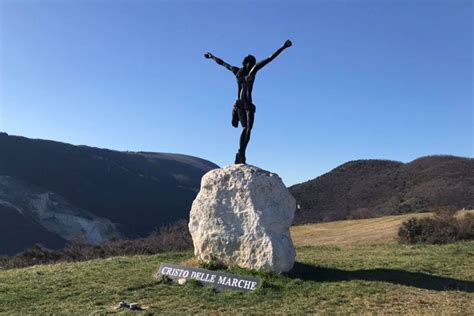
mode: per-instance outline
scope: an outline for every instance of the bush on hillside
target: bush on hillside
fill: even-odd
[[[460,240],[470,240],[474,239],[474,214],[467,214],[460,218],[456,216],[456,212],[449,210],[444,210],[436,213],[435,217],[416,218],[412,218],[402,223],[402,224],[398,232],[399,241],[402,243],[411,244],[421,243],[436,244],[444,244]]]
[[[350,212],[350,215],[347,217],[350,219],[355,219],[353,220],[361,219],[365,219],[372,218],[376,217],[376,213],[371,210],[368,208],[359,208]]]
[[[144,238],[129,240],[118,240],[114,239],[100,245],[87,245],[85,236],[79,235],[64,248],[59,250],[51,250],[40,245],[36,245],[14,256],[0,256],[0,269],[17,268],[30,266],[40,264],[49,264],[57,262],[65,262],[82,261],[100,258],[106,258],[116,256],[123,256],[153,254],[170,251],[178,251],[192,249],[192,239],[185,220],[181,220],[175,223],[167,225],[160,228],[159,232],[155,232]]]

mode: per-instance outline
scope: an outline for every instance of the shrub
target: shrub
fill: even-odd
[[[461,218],[456,217],[456,212],[448,210],[435,213],[437,214],[433,217],[419,218],[412,218],[402,223],[402,224],[398,232],[399,241],[402,243],[413,244],[418,243],[441,244],[449,243],[459,240],[470,240],[474,239],[474,217],[472,214],[468,214]]]
[[[216,270],[223,269],[227,268],[225,264],[221,261],[216,258],[212,257],[211,259],[207,261],[201,260],[198,261],[198,267],[205,269],[212,270]]]
[[[460,220],[459,227],[459,235],[460,239],[465,240],[474,240],[474,213],[467,213],[461,221]]]
[[[366,219],[376,217],[376,214],[368,208],[357,208],[359,209],[352,210],[349,215],[348,218],[357,220],[358,219]]]

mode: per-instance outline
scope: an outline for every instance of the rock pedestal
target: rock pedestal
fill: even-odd
[[[193,240],[195,255],[203,261],[217,260],[229,265],[252,269],[279,272],[289,271],[293,267],[295,256],[295,252],[291,238],[289,228],[293,220],[296,204],[295,200],[289,192],[278,175],[249,165],[237,164],[208,172],[202,178],[200,191],[193,203],[190,215],[189,229]]]

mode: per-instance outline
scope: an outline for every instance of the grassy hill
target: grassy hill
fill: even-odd
[[[466,314],[474,309],[474,272],[472,268],[474,253],[474,242],[462,242],[446,245],[400,245],[393,242],[391,230],[381,228],[394,226],[402,221],[400,217],[386,217],[376,219],[318,224],[293,227],[292,233],[297,249],[297,262],[292,272],[279,276],[236,269],[230,271],[236,273],[258,275],[264,280],[262,287],[253,293],[226,292],[220,293],[191,284],[183,286],[159,283],[153,277],[161,262],[181,263],[193,257],[191,252],[170,253],[148,256],[120,257],[76,263],[66,263],[0,271],[0,313],[28,313],[32,314],[59,313],[97,313],[112,312],[118,301],[137,302],[145,307],[147,313],[269,313],[354,313],[371,312],[424,314],[429,313]]]
[[[398,229],[403,222],[410,218],[417,217],[419,218],[433,216],[432,212],[423,213],[399,215],[360,220],[347,220],[323,223],[292,226],[291,229],[292,238],[295,245],[300,246],[325,245],[364,245],[393,243],[397,242],[398,234]],[[463,216],[467,213],[474,214],[474,210],[459,211],[456,216]]]

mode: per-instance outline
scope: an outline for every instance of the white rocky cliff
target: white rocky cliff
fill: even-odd
[[[121,234],[115,224],[108,219],[96,216],[87,211],[75,206],[59,195],[40,187],[32,185],[14,178],[7,176],[0,175],[0,207],[2,206],[16,211],[22,215],[25,221],[29,221],[35,223],[47,231],[56,234],[65,240],[70,241],[83,234],[89,244],[99,244],[108,240],[113,237],[120,237]],[[38,243],[45,242],[38,239]]]
[[[295,252],[291,238],[289,228],[293,220],[296,204],[295,200],[289,192],[278,175],[249,165],[238,164],[219,169],[214,169],[203,176],[199,193],[193,203],[190,216],[189,229],[193,239],[195,255],[201,259],[207,261],[215,259],[229,265],[235,265],[245,268],[278,272],[288,271],[294,266]]]

